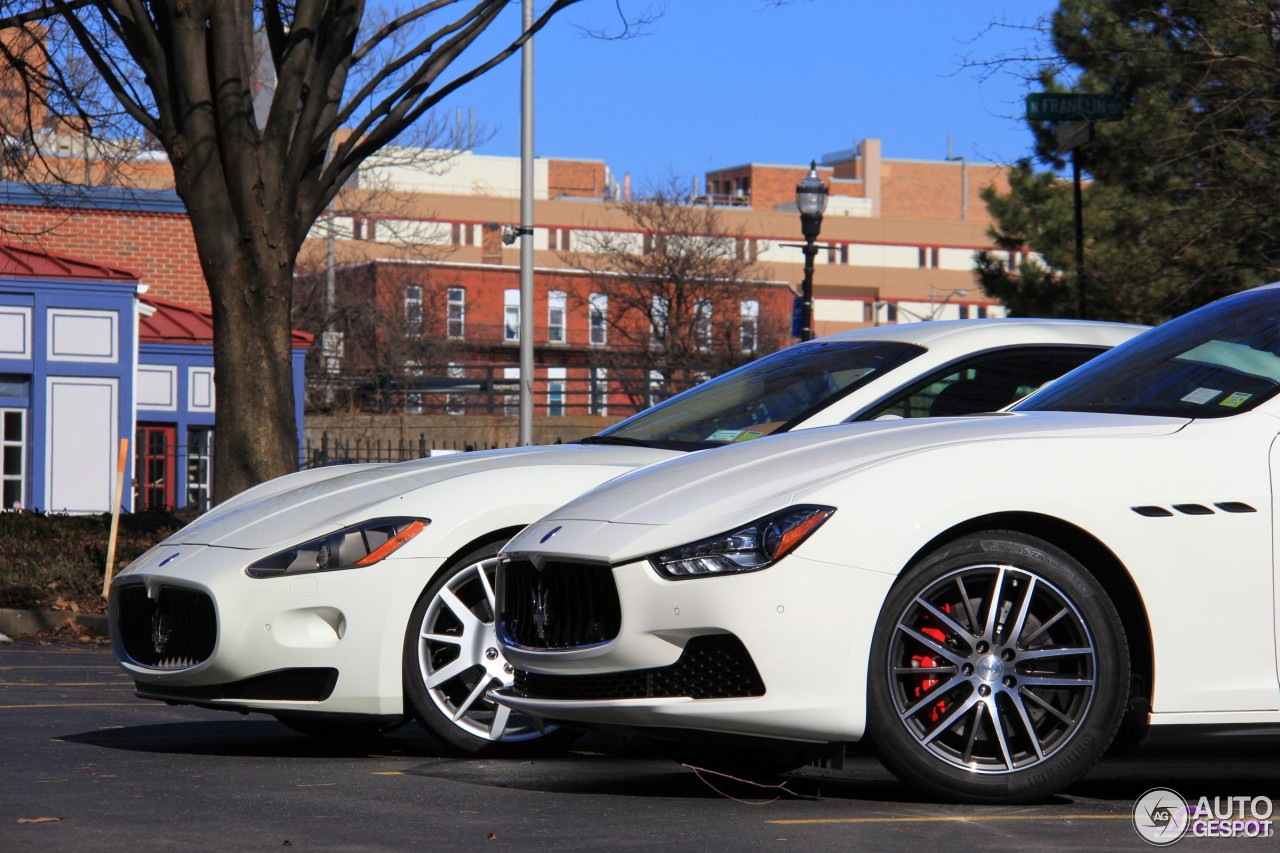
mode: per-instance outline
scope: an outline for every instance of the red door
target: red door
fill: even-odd
[[[135,511],[172,509],[176,506],[175,483],[176,428],[172,426],[139,424],[135,435],[136,459],[134,484],[135,492]]]

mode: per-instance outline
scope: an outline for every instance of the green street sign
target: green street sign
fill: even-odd
[[[1046,121],[1065,121],[1078,120],[1101,121],[1113,121],[1122,119],[1124,114],[1124,103],[1119,95],[1109,94],[1060,94],[1039,92],[1029,94],[1026,99],[1026,115],[1028,119]]]

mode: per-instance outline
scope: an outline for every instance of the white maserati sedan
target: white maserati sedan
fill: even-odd
[[[540,722],[495,705],[486,694],[514,677],[494,635],[492,574],[498,549],[521,528],[574,497],[628,470],[700,450],[802,428],[860,420],[996,409],[1140,331],[1139,326],[1061,321],[992,320],[914,324],[861,330],[791,347],[719,377],[578,443],[463,454],[399,464],[337,466],[303,471],[255,487],[225,502],[146,553],[115,577],[108,600],[113,651],[143,698],[239,711],[266,712],[302,731],[328,734],[378,731],[412,717],[459,752],[518,749],[549,735]]]
[[[526,528],[508,543],[498,572],[499,650],[518,669],[513,683],[494,694],[507,708],[560,723],[747,736],[759,747],[781,742],[835,745],[866,740],[889,769],[935,796],[976,803],[1040,800],[1079,779],[1108,748],[1126,716],[1153,739],[1280,737],[1280,683],[1277,664],[1280,441],[1280,284],[1228,297],[1145,333],[1083,366],[1001,413],[822,428],[669,461],[616,478]]]

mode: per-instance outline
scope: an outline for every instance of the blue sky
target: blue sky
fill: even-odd
[[[609,26],[613,0],[586,0],[554,21],[535,41],[535,150],[538,157],[604,159],[619,180],[629,172],[636,187],[659,186],[674,177],[682,184],[708,170],[747,163],[795,164],[848,148],[862,138],[881,138],[886,158],[942,159],[949,151],[974,161],[1009,163],[1028,152],[1031,138],[1021,119],[1027,83],[1008,71],[985,78],[963,64],[1034,48],[1035,33],[1025,28],[1058,6],[1049,0],[797,0],[778,6],[764,0],[667,0],[664,14],[643,38],[607,42],[586,37],[574,25]],[[495,135],[477,153],[519,155],[520,63],[518,56],[458,92],[442,105],[450,116],[469,111]],[[504,39],[519,29],[519,2],[496,26]],[[625,8],[635,9],[652,0],[621,0]],[[994,20],[1013,26],[987,27]]]

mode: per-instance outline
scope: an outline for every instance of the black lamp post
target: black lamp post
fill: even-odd
[[[810,173],[796,186],[796,202],[800,213],[802,232],[805,242],[803,249],[805,259],[802,289],[802,323],[800,341],[807,341],[813,338],[813,281],[814,261],[817,251],[815,243],[820,231],[822,219],[828,200],[828,187],[819,177],[815,161],[811,161]]]

